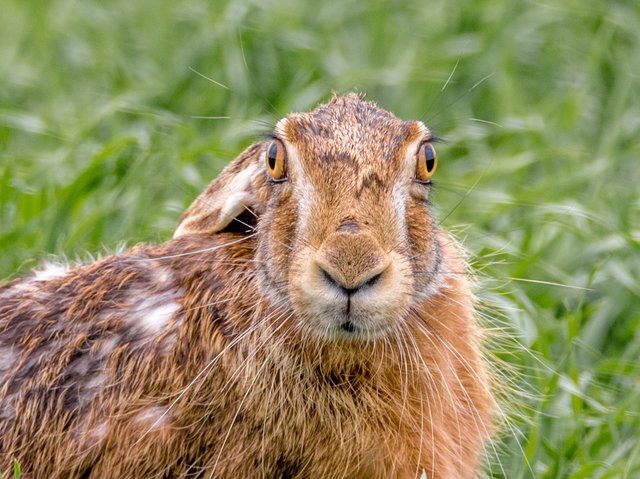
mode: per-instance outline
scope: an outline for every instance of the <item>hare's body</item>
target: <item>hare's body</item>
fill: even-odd
[[[142,247],[71,270],[28,277],[0,287],[0,470],[7,470],[15,457],[28,477],[152,477],[415,478],[425,470],[430,478],[469,478],[475,474],[491,424],[492,401],[485,366],[478,348],[478,333],[472,301],[458,249],[429,219],[427,207],[413,190],[413,200],[401,196],[413,186],[401,177],[387,189],[383,173],[351,171],[348,158],[339,167],[360,180],[341,193],[355,201],[352,206],[336,197],[324,204],[317,196],[341,188],[339,179],[331,180],[327,165],[342,158],[337,141],[358,142],[362,130],[387,127],[389,138],[372,130],[371,151],[395,138],[394,152],[408,140],[420,145],[419,129],[395,130],[394,117],[355,96],[339,98],[315,111],[317,121],[308,123],[309,133],[326,139],[333,152],[316,149],[329,185],[321,186],[302,161],[316,147],[302,137],[304,116],[293,117],[279,127],[288,144],[288,184],[271,184],[256,157],[265,146],[255,145],[238,158],[187,212],[175,239],[159,247]],[[374,224],[371,209],[390,215],[388,223]],[[256,221],[256,235],[247,232],[246,221]],[[403,164],[401,153],[384,160]],[[331,132],[321,118],[331,113]],[[296,192],[305,171],[302,197]],[[367,150],[356,144],[354,158]],[[389,189],[389,203],[380,197]]]

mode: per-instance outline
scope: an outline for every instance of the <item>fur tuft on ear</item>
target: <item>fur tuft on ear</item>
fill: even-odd
[[[260,173],[259,163],[255,160],[261,146],[257,144],[250,147],[224,169],[208,187],[190,206],[184,214],[173,237],[176,238],[191,234],[215,234],[233,226],[234,219],[238,219],[238,224],[233,231],[251,230],[259,207],[255,191],[255,182]]]

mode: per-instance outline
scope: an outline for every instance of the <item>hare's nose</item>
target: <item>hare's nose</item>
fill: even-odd
[[[316,257],[316,266],[327,284],[342,291],[349,296],[364,288],[374,286],[382,277],[390,264],[390,260],[374,239],[369,234],[337,233],[330,236],[323,244]]]

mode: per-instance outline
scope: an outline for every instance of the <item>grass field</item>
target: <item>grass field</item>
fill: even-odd
[[[440,220],[466,244],[481,278],[479,294],[499,340],[494,348],[498,370],[509,370],[514,397],[509,402],[510,423],[488,455],[487,478],[640,478],[640,11],[638,1],[512,1],[508,0],[407,2],[332,2],[254,1],[84,0],[1,0],[0,55],[0,278],[27,271],[49,256],[81,259],[138,243],[168,240],[183,209],[225,164],[288,111],[309,109],[335,92],[358,90],[403,118],[424,119],[446,142],[440,145],[435,202]]]

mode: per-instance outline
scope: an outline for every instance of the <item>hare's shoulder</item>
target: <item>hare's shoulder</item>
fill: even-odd
[[[0,419],[10,419],[18,408],[28,406],[22,402],[29,395],[51,405],[57,404],[67,411],[80,409],[108,386],[135,380],[137,373],[146,374],[169,363],[175,355],[196,355],[194,342],[200,338],[224,338],[233,333],[221,297],[232,293],[227,290],[238,283],[225,268],[232,264],[239,269],[243,260],[236,250],[233,264],[226,257],[225,242],[217,238],[185,238],[157,246],[140,246],[120,255],[109,256],[89,264],[72,267],[48,265],[23,278],[9,282],[0,287],[0,399],[3,404]],[[43,396],[43,389],[52,391]],[[129,378],[134,368],[138,372]]]

